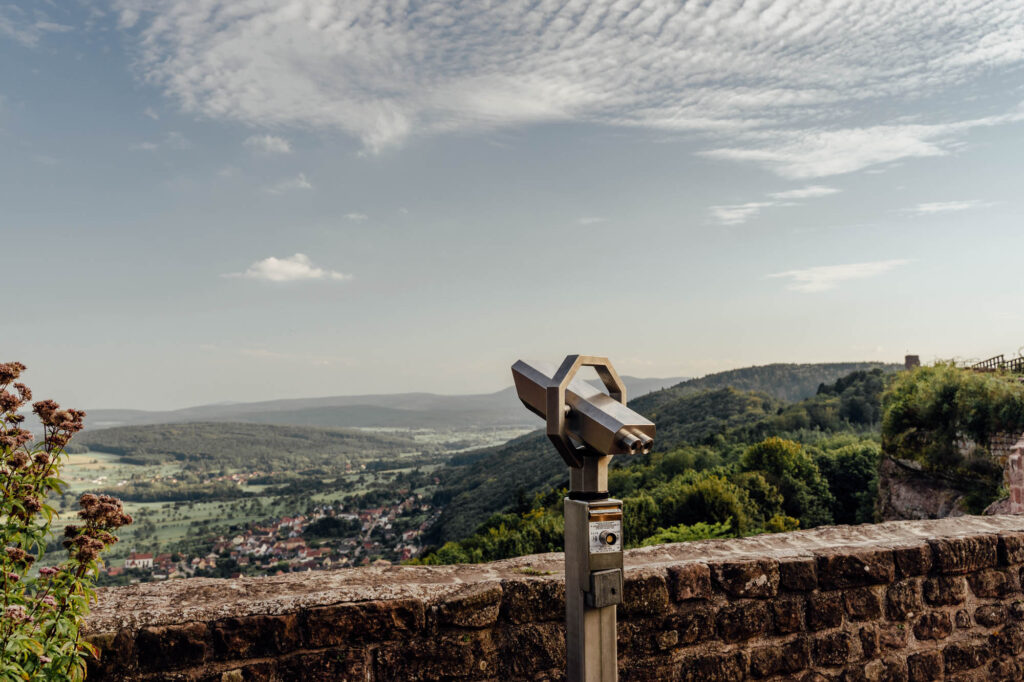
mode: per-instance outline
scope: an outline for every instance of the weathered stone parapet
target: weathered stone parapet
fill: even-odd
[[[1024,680],[1024,517],[994,516],[823,528],[776,535],[652,547],[627,552],[624,602],[619,611],[619,664],[621,680],[908,680]],[[92,666],[90,680],[555,680],[564,678],[564,589],[560,554],[544,554],[476,566],[364,568],[234,580],[195,579],[103,589],[89,622],[90,639],[102,649],[102,661]]]

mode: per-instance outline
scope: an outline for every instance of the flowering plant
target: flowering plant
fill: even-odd
[[[32,408],[43,425],[43,440],[33,443],[33,436],[22,427],[25,417],[18,411],[31,400],[31,390],[16,380],[26,367],[19,362],[0,363],[0,543],[0,581],[3,597],[0,630],[0,680],[81,680],[86,674],[85,655],[95,654],[95,649],[81,638],[81,627],[90,602],[95,596],[92,585],[100,564],[99,553],[118,540],[111,532],[131,522],[119,500],[108,496],[82,495],[79,514],[83,524],[65,526],[63,545],[68,551],[68,559],[57,566],[44,566],[33,571],[35,562],[45,554],[55,510],[44,501],[51,492],[62,493],[66,484],[57,477],[66,457],[64,449],[71,437],[83,427],[84,411],[61,408],[52,400],[37,401]]]

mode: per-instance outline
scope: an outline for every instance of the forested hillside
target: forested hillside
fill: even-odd
[[[737,390],[764,393],[781,401],[794,402],[814,396],[821,384],[830,384],[842,377],[858,371],[867,371],[875,369],[891,372],[902,369],[902,365],[889,363],[869,362],[848,362],[840,363],[789,364],[781,363],[724,371],[685,381],[665,390],[653,392],[637,401],[637,409],[655,412],[660,405],[673,401],[684,395],[702,391],[729,387]]]
[[[721,462],[737,460],[743,445],[753,443],[773,435],[785,435],[813,443],[830,433],[861,433],[878,427],[880,396],[888,376],[898,366],[875,363],[837,363],[816,365],[774,365],[736,370],[691,381],[632,400],[629,405],[657,423],[656,454],[702,445],[712,449]],[[567,470],[542,433],[533,433],[506,444],[453,458],[441,473],[442,488],[438,496],[445,509],[431,536],[438,543],[466,536],[492,515],[517,505],[523,507],[538,494],[544,494],[553,486],[567,485]],[[645,466],[644,461],[618,456],[613,462],[615,467]],[[802,393],[814,397],[792,403],[774,396]],[[731,380],[752,390],[740,390],[730,385]]]
[[[158,464],[168,461],[192,463],[206,469],[229,468],[270,471],[292,471],[314,467],[324,468],[416,451],[422,447],[410,438],[351,430],[230,423],[190,423],[123,427],[86,432],[76,438],[76,445],[119,455],[124,463]]]

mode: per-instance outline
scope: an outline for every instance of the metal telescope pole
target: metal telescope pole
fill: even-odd
[[[620,602],[622,592],[621,501],[608,498],[607,475],[610,456],[594,457],[584,457],[583,466],[570,468],[570,493],[564,501],[567,663],[567,678],[569,682],[617,682],[616,604]]]
[[[570,491],[564,501],[567,671],[567,682],[617,682],[616,604],[621,603],[623,588],[622,502],[608,496],[608,466],[613,454],[633,455],[650,453],[656,425],[627,407],[625,386],[606,357],[569,355],[550,377],[520,360],[511,367],[517,392],[525,407],[547,421],[546,434],[570,469]],[[582,381],[573,381],[579,367],[593,366],[608,392],[604,393]]]

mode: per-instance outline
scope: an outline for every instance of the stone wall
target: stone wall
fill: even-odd
[[[621,680],[1024,680],[1024,603],[1020,585],[1024,566],[1024,517],[998,516],[898,522],[851,527],[831,527],[770,536],[653,547],[627,552],[625,602],[619,609],[619,664]],[[562,680],[564,592],[559,554],[546,554],[478,566],[370,568],[223,581],[202,579],[104,589],[89,621],[90,639],[102,649],[102,660],[92,666],[90,680]]]

